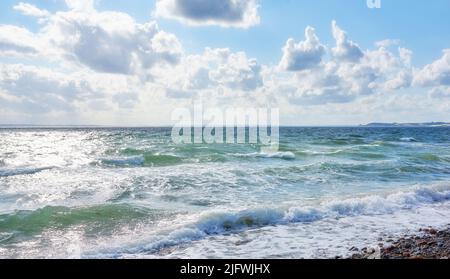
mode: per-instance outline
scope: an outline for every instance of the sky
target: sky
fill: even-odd
[[[72,0],[30,1],[1,0],[0,5],[0,124],[84,125],[157,126],[173,124],[172,111],[202,103],[204,107],[231,108],[279,108],[281,125],[354,125],[372,122],[411,122],[450,121],[450,16],[450,0],[419,1],[397,0],[380,0],[380,6],[370,8],[366,0],[127,0]]]

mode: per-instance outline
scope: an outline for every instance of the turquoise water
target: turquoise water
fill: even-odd
[[[225,257],[258,257],[267,258],[330,257],[346,253],[351,246],[371,244],[381,235],[401,233],[429,225],[442,226],[450,224],[450,128],[368,128],[282,128],[280,132],[280,151],[273,154],[263,153],[258,145],[176,145],[172,143],[169,128],[125,129],[0,129],[0,257],[51,258],[83,257],[87,258],[170,257],[192,258]]]

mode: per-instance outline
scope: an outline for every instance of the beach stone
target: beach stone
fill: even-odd
[[[358,251],[360,250],[356,247],[353,247],[349,250],[352,251]]]
[[[376,251],[377,247],[366,247],[362,249],[359,254],[353,254],[351,258],[356,259],[376,259],[380,258],[385,259],[450,259],[450,228],[443,230],[438,230],[431,228],[425,228],[420,231],[425,232],[425,236],[421,234],[417,235],[400,237],[396,239],[391,237],[387,239],[385,243],[379,243],[380,249]],[[350,250],[357,252],[356,247],[352,247]]]

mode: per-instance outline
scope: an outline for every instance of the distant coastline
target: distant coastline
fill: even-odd
[[[450,123],[448,122],[435,122],[415,123],[378,123],[374,122],[376,123],[371,123],[364,125],[360,125],[360,127],[450,127]]]

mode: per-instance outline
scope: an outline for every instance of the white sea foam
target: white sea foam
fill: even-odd
[[[359,198],[337,199],[322,202],[316,206],[289,206],[285,208],[258,208],[232,212],[215,211],[202,214],[198,216],[198,221],[190,226],[207,234],[213,234],[222,233],[225,231],[240,229],[250,227],[303,222],[311,222],[327,218],[340,218],[349,216],[390,214],[400,210],[408,210],[421,205],[442,202],[450,200],[450,187],[444,187],[440,186],[435,188],[418,188],[413,191],[405,192],[399,192],[382,195],[373,195]]]
[[[411,212],[422,207],[450,201],[450,186],[440,186],[428,188],[422,187],[409,191],[367,196],[366,197],[342,199],[323,201],[315,206],[309,206],[293,205],[281,207],[256,208],[241,210],[215,210],[189,216],[181,215],[177,219],[163,222],[159,225],[160,231],[153,231],[154,236],[142,240],[137,244],[131,244],[124,247],[107,248],[94,254],[88,253],[84,256],[90,257],[95,256],[103,257],[120,256],[127,257],[134,254],[154,254],[167,247],[185,244],[204,239],[214,235],[220,235],[243,231],[251,231],[276,226],[282,226],[298,224],[311,225],[317,222],[323,222],[339,220],[345,218],[377,218],[377,216],[387,216],[401,212]]]
[[[348,216],[336,219],[330,218],[307,223],[292,223],[249,230],[244,233],[225,235],[210,236],[175,249],[166,250],[165,253],[145,254],[127,254],[122,257],[175,258],[306,258],[333,258],[337,256],[350,257],[354,252],[349,249],[355,247],[359,248],[368,247],[379,248],[379,237],[385,239],[420,233],[418,229],[430,226],[439,229],[448,229],[448,220],[445,216],[450,216],[450,201],[441,203],[422,205],[411,210],[405,210],[397,211],[392,214]]]
[[[308,155],[333,155],[341,153],[347,150],[348,150],[352,149],[350,148],[346,149],[340,149],[327,151],[323,151],[305,150],[301,152]]]

